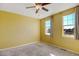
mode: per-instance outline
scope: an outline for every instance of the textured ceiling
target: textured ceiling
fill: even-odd
[[[79,4],[75,3],[54,3],[50,4],[47,6],[45,7],[49,9],[49,11],[48,12],[41,10],[36,14],[35,13],[35,8],[26,9],[25,7],[31,6],[35,5],[31,3],[0,3],[0,10],[11,12],[23,15],[35,18],[40,19],[41,19],[54,14],[62,11],[76,6]]]

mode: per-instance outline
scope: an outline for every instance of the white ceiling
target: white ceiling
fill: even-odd
[[[41,19],[54,14],[62,11],[76,6],[79,4],[75,3],[54,3],[50,4],[47,6],[45,7],[49,9],[49,11],[48,12],[41,10],[36,14],[35,13],[35,8],[26,9],[25,7],[32,6],[34,5],[31,3],[0,3],[0,10],[2,10],[15,13],[23,15],[28,16],[39,19]]]

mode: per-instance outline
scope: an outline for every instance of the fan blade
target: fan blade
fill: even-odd
[[[36,9],[36,13],[38,13],[39,9]]]
[[[43,3],[35,3],[35,5],[41,5]]]
[[[43,10],[47,11],[49,10],[44,7],[42,7]]]
[[[41,6],[47,5],[52,3],[35,3],[35,5],[43,5]]]
[[[40,5],[44,6],[52,3],[43,3]]]
[[[34,8],[36,6],[31,6],[29,7],[25,7],[28,8]]]

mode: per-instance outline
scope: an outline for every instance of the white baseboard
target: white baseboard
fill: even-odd
[[[6,50],[10,49],[17,48],[28,45],[38,43],[40,41],[38,41],[34,42],[25,44],[22,44],[18,46],[13,47],[5,48],[0,49],[0,51]]]
[[[73,53],[79,55],[79,52],[71,50],[71,49],[64,48],[60,46],[53,44],[47,43],[45,44],[50,44],[50,45],[58,48],[63,49],[65,50]],[[43,43],[45,43],[44,41]]]
[[[17,48],[27,45],[38,43],[40,42],[38,41],[30,43],[20,45],[18,46],[7,48],[0,49],[0,51],[6,50],[10,49]],[[48,43],[49,44],[52,46],[62,49],[64,49],[65,50],[76,54],[79,55],[79,52],[74,51],[70,49],[64,48],[60,46],[53,44]],[[44,42],[43,42],[41,42],[46,44],[48,44]]]
[[[61,47],[54,44],[52,45],[58,48],[63,49],[70,52],[74,53],[79,55],[79,52],[73,51],[73,50]]]

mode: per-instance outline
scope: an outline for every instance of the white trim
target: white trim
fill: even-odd
[[[79,55],[79,52],[71,50],[71,49],[64,48],[55,44],[46,43],[46,44],[50,44],[50,45],[58,48],[63,49],[70,52],[74,53]],[[43,43],[45,43],[44,41]]]
[[[27,45],[38,43],[40,41],[37,41],[35,42],[24,44],[17,46],[13,47],[5,48],[0,49],[0,51],[5,50],[16,48],[17,48]]]
[[[54,44],[52,45],[58,48],[63,49],[70,52],[74,53],[79,55],[79,52],[71,50],[72,49],[69,49],[58,46]]]

